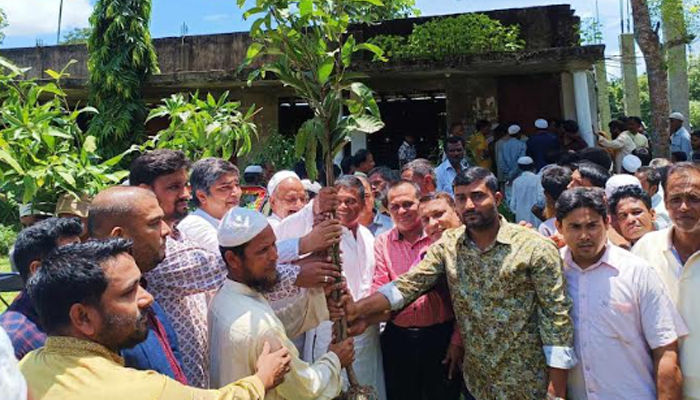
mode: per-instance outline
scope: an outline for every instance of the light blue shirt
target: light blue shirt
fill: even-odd
[[[449,161],[450,160],[444,160],[435,170],[437,181],[437,191],[445,192],[450,194],[450,195],[454,196],[453,187],[453,183],[457,173],[456,171]],[[461,162],[462,170],[469,168],[469,164],[464,158]]]
[[[369,230],[375,238],[381,234],[393,228],[394,224],[392,219],[386,215],[379,212],[376,209],[374,210],[375,216],[372,222],[368,227]]]
[[[512,137],[500,146],[500,155],[498,158],[498,170],[502,173],[504,178],[508,181],[512,180],[517,176],[518,170],[517,162],[519,158],[525,156],[527,147],[525,143],[515,137]]]
[[[509,206],[515,214],[516,222],[527,221],[537,228],[541,222],[531,211],[532,207],[536,204],[542,190],[541,183],[541,176],[529,171],[524,171],[513,183],[512,193]]]
[[[671,152],[682,152],[686,153],[688,161],[691,161],[691,153],[692,151],[690,135],[685,127],[682,127],[674,133],[671,137]]]

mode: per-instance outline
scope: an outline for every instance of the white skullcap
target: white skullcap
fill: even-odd
[[[308,179],[304,179],[301,181],[303,185],[305,190],[308,191],[318,194],[320,191],[322,187],[321,187],[320,183],[319,183],[315,181],[313,182]]]
[[[669,119],[673,119],[681,121],[685,121],[685,118],[683,114],[679,112],[672,112],[674,113],[670,114]]]
[[[261,166],[259,165],[250,165],[245,168],[244,173],[263,173],[263,170]]]
[[[255,237],[266,228],[269,224],[266,218],[259,212],[243,207],[235,207],[227,213],[219,224],[218,233],[218,239],[220,247],[235,247],[247,243]]]
[[[520,126],[516,125],[510,125],[508,129],[508,134],[511,135],[517,135],[521,130]]]
[[[268,183],[267,189],[268,193],[268,196],[272,197],[276,189],[283,180],[290,178],[295,178],[300,181],[301,181],[299,177],[295,172],[287,170],[283,170],[274,174]]]
[[[537,119],[535,122],[535,127],[539,129],[547,129],[548,127],[548,122],[544,119]]]
[[[524,157],[520,157],[517,161],[518,164],[521,165],[525,166],[532,165],[534,162],[532,158],[528,156],[522,156]]]
[[[640,158],[632,154],[628,154],[623,158],[622,163],[622,168],[626,171],[633,174],[643,165]]]
[[[605,188],[606,198],[610,199],[615,190],[623,186],[633,185],[641,188],[642,186],[639,180],[635,176],[627,174],[617,174],[608,179],[606,183]]]

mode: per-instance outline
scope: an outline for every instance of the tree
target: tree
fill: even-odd
[[[64,34],[60,44],[62,45],[87,44],[88,41],[92,33],[92,29],[89,27],[85,28],[76,28]]]
[[[638,44],[643,54],[647,70],[649,85],[650,102],[652,113],[652,144],[654,154],[661,157],[669,157],[669,126],[668,119],[669,111],[668,88],[668,79],[658,32],[652,28],[649,8],[646,0],[631,0],[632,12],[634,20],[634,33]]]
[[[97,137],[101,148],[109,154],[119,153],[142,136],[147,110],[141,97],[142,87],[149,76],[159,72],[156,54],[152,44],[149,29],[151,9],[151,0],[98,0],[91,18],[92,33],[88,42],[89,57],[88,61],[90,101],[100,112],[90,123],[89,133]]]
[[[370,89],[358,80],[364,76],[350,71],[354,54],[368,50],[381,58],[383,51],[376,46],[368,43],[358,43],[355,37],[347,32],[351,21],[370,22],[383,13],[383,4],[378,0],[256,0],[255,5],[243,15],[247,18],[253,16],[257,18],[252,24],[250,34],[254,41],[249,47],[244,68],[249,66],[261,56],[267,56],[262,66],[252,71],[249,76],[249,81],[272,74],[286,86],[293,88],[297,95],[307,102],[313,111],[314,117],[302,124],[297,135],[295,144],[297,155],[304,157],[309,175],[313,180],[317,177],[316,159],[320,152],[325,167],[326,185],[334,184],[333,167],[333,158],[346,144],[354,132],[373,133],[383,128],[378,106]],[[351,365],[347,370],[351,388],[347,395],[351,398],[373,398],[377,395],[367,388],[360,387]],[[347,326],[344,320],[335,325],[340,341],[347,336]],[[336,244],[331,250],[332,261],[340,267],[339,248]],[[241,8],[247,0],[237,0]],[[334,296],[339,297],[340,293],[336,292]]]
[[[5,35],[3,31],[8,26],[7,17],[6,15],[2,9],[0,9],[0,45],[4,41]]]

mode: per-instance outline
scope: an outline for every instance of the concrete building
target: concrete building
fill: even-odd
[[[593,130],[598,128],[597,98],[592,72],[596,62],[603,60],[604,45],[581,46],[577,30],[580,21],[568,4],[527,8],[491,11],[483,13],[507,25],[519,24],[526,48],[516,52],[451,56],[439,61],[428,60],[392,61],[385,63],[371,62],[369,56],[357,64],[357,69],[368,74],[367,84],[376,91],[386,128],[370,137],[359,135],[353,138],[350,152],[367,146],[383,164],[396,165],[396,149],[401,145],[402,135],[409,132],[422,139],[421,145],[425,151],[433,149],[452,122],[461,122],[470,127],[478,119],[520,123],[526,133],[534,130],[533,122],[537,117],[578,120],[584,139],[593,144]],[[217,94],[227,90],[245,105],[255,104],[263,110],[257,115],[262,139],[273,129],[285,134],[294,134],[302,122],[311,115],[310,110],[296,99],[293,92],[274,80],[257,81],[249,88],[246,84],[247,71],[236,73],[251,40],[247,33],[222,34],[154,39],[162,74],[151,77],[144,89],[145,101],[155,102],[174,93],[199,91]],[[62,82],[72,101],[86,101],[87,51],[83,44],[3,50],[3,56],[22,67],[33,67],[30,76],[44,79],[43,71],[49,69],[60,70],[72,59],[79,61],[70,68],[71,77]],[[415,24],[425,23],[435,16],[388,21],[372,26],[353,26],[352,32],[359,41],[381,34],[409,35]]]

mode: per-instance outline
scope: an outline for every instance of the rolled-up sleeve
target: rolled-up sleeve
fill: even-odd
[[[577,362],[573,346],[574,327],[570,315],[571,301],[567,293],[561,258],[559,253],[554,245],[550,243],[545,243],[534,250],[531,275],[536,293],[538,308],[539,330],[547,365],[554,368],[567,369],[573,368]]]

